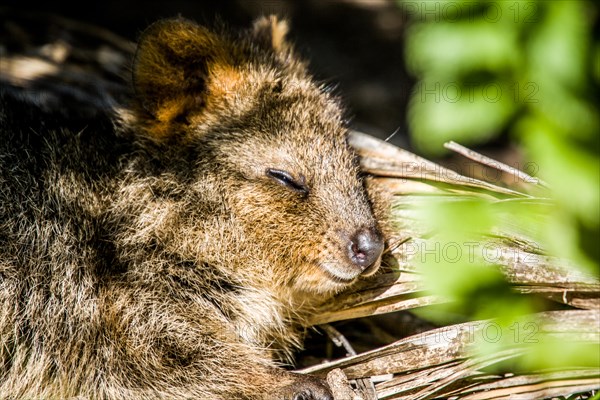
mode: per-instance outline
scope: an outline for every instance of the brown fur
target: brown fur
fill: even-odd
[[[378,224],[353,152],[349,149],[339,101],[314,82],[285,39],[287,24],[272,17],[259,20],[244,34],[215,32],[183,19],[156,22],[142,36],[135,59],[133,84],[137,99],[123,119],[108,112],[81,123],[71,121],[70,125],[3,95],[1,119],[0,148],[0,399],[60,399],[78,397],[93,399],[290,399],[303,393],[306,399],[328,399],[329,391],[322,381],[279,370],[273,360],[285,360],[300,344],[303,322],[319,305],[378,267],[379,259],[363,272],[355,268],[347,257],[348,242],[358,229],[368,229],[379,237]],[[300,189],[270,177],[269,168],[288,172]]]

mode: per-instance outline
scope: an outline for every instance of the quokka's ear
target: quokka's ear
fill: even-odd
[[[171,135],[177,131],[177,125],[183,124],[188,113],[201,107],[204,100],[209,72],[213,65],[230,64],[226,47],[219,36],[192,22],[181,18],[157,21],[143,33],[139,42],[133,66],[133,83],[137,98],[142,107],[152,120],[149,129],[151,135],[158,139]]]
[[[290,46],[286,40],[286,36],[289,29],[287,21],[278,19],[275,15],[268,16],[265,16],[258,19],[254,22],[253,29],[253,33],[255,40],[267,48],[271,48],[278,53],[288,50]]]

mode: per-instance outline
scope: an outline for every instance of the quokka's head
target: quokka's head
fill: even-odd
[[[155,141],[198,150],[197,168],[213,182],[218,182],[229,220],[240,226],[243,233],[233,239],[221,234],[221,241],[238,240],[234,247],[240,250],[239,268],[253,268],[243,257],[249,255],[268,269],[264,274],[274,277],[273,285],[280,285],[298,293],[334,293],[363,276],[369,276],[378,269],[384,244],[358,165],[357,157],[349,145],[339,103],[324,87],[315,83],[285,38],[287,25],[273,16],[256,20],[252,29],[237,35],[214,32],[183,19],[161,21],[151,26],[142,36],[134,65],[134,85],[140,104],[141,130]]]

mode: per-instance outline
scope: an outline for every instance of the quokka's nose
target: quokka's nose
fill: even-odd
[[[352,263],[363,270],[367,268],[376,262],[382,254],[384,247],[383,239],[380,233],[376,230],[368,228],[360,228],[351,238],[348,247],[348,256]]]

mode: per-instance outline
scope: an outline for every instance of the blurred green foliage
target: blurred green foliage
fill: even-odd
[[[409,69],[417,81],[411,100],[408,114],[412,138],[416,150],[430,157],[444,155],[443,143],[452,140],[468,146],[482,145],[504,134],[523,150],[526,160],[536,166],[537,174],[550,186],[553,199],[552,206],[542,209],[532,204],[516,204],[511,211],[512,221],[533,232],[535,240],[550,254],[570,260],[588,273],[600,274],[600,120],[597,107],[600,93],[600,43],[592,30],[598,18],[597,3],[572,0],[528,1],[406,1],[398,4],[410,14],[411,22],[406,39],[406,58]],[[427,258],[422,266],[433,291],[455,300],[431,315],[466,315],[470,318],[498,318],[503,329],[509,329],[517,316],[540,310],[540,306],[533,299],[515,295],[499,273],[492,269],[480,267],[485,263],[480,258],[464,256],[451,261]],[[423,205],[422,216],[429,221],[441,249],[460,242],[464,254],[470,254],[463,244],[477,241],[482,233],[506,224],[494,208],[482,201],[462,201],[455,204],[436,202]],[[596,345],[593,350],[545,343],[539,344],[532,358],[544,367],[575,363],[599,365],[600,348]],[[493,351],[495,347],[487,343],[487,351]]]

